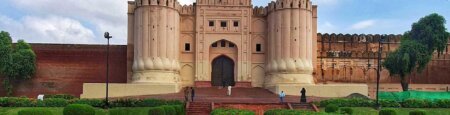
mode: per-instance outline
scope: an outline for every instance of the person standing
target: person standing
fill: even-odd
[[[306,89],[304,88],[303,87],[301,91],[300,94],[301,92],[300,103],[306,103],[307,102],[306,99]]]
[[[231,96],[231,90],[232,86],[227,86],[227,96]]]
[[[280,101],[282,103],[284,103],[284,100],[283,100],[285,96],[285,95],[284,91],[281,91],[279,95]]]
[[[191,87],[191,101],[194,102],[195,92],[194,87]]]
[[[185,101],[186,102],[190,101],[189,100],[189,88],[191,87],[186,87],[184,91]]]

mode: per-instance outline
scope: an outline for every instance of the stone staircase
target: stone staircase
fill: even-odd
[[[288,103],[291,105],[289,105],[292,109],[299,110],[307,110],[314,111],[318,112],[319,110],[314,104],[306,103]]]
[[[189,102],[186,110],[187,115],[209,115],[212,110],[211,109],[211,103],[209,102]]]

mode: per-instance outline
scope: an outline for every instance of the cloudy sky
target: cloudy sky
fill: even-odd
[[[126,44],[127,26],[127,17],[126,13],[128,0],[0,0],[0,30],[9,31],[14,40],[23,39],[32,43],[66,43],[89,44],[102,44],[107,43],[103,37],[103,32],[108,31],[113,35],[112,44]],[[410,29],[410,25],[421,17],[433,13],[437,13],[450,20],[450,0],[313,0],[313,4],[319,5],[318,22],[318,31],[322,33],[352,33],[379,34],[400,34]],[[264,6],[272,0],[253,0],[253,6]],[[196,0],[178,0],[183,4],[191,4]],[[450,28],[450,24],[448,22],[445,27]]]

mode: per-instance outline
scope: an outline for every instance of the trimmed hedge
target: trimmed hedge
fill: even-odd
[[[77,98],[76,97],[72,95],[68,94],[48,94],[43,96],[45,97],[43,98],[59,98],[69,100]]]
[[[164,109],[166,115],[176,115],[177,113],[175,107],[168,105],[162,105],[164,106],[160,106]]]
[[[149,110],[148,115],[166,115],[165,111],[163,107],[153,107],[149,108]]]
[[[148,114],[148,110],[146,109],[147,110],[142,110],[134,108],[112,108],[114,109],[109,109],[109,115],[146,115]]]
[[[153,99],[143,99],[136,103],[138,105],[136,106],[143,107],[154,107],[164,105],[166,105],[167,102],[165,100]]]
[[[29,109],[25,109],[18,111],[18,115],[53,115],[53,114],[50,110],[46,109],[38,108],[31,108]]]
[[[85,104],[90,105],[94,107],[104,107],[105,105],[104,99],[74,99],[68,100],[61,98],[46,98],[43,100],[38,100],[30,98],[24,97],[0,97],[0,107],[64,107],[68,105],[69,104]],[[108,103],[112,107],[153,107],[165,105],[184,105],[184,103],[180,101],[176,100],[170,100],[148,99],[143,99],[139,100],[135,99],[120,99],[116,100],[113,100]]]
[[[49,98],[42,100],[43,101],[39,100],[37,101],[36,106],[39,107],[64,107],[68,105],[70,103],[66,100],[61,98]]]
[[[95,110],[92,106],[84,104],[73,104],[66,106],[63,111],[63,115],[95,115]]]
[[[416,99],[408,99],[403,102],[403,107],[410,108],[417,108],[428,107],[428,103],[426,102],[424,101],[426,100]]]
[[[0,106],[3,107],[32,107],[36,106],[36,100],[28,98],[20,97],[0,97]]]
[[[393,100],[386,100],[382,99],[378,101],[380,102],[378,103],[380,103],[382,107],[401,107],[401,104]]]
[[[73,99],[75,100],[71,100],[70,103],[75,104],[85,104],[90,105],[94,107],[103,107],[105,106],[105,102],[104,99]]]
[[[172,105],[175,109],[176,110],[176,114],[179,115],[184,115],[185,113],[184,106],[182,105]]]
[[[338,98],[336,99],[331,99],[320,101],[319,105],[322,107],[326,107],[327,105],[332,104],[336,105],[340,107],[370,107],[374,106],[375,102],[372,100],[365,99],[361,98],[349,98],[351,99],[343,98]]]
[[[247,110],[233,109],[229,109],[217,108],[219,109],[214,109],[211,113],[211,115],[254,115],[256,114],[252,111]]]
[[[450,108],[450,99],[443,99],[431,101],[432,100],[414,99],[408,99],[403,102],[397,102],[393,100],[382,100],[384,99],[380,100],[379,101],[382,107],[394,107],[415,108]],[[333,99],[323,100],[319,102],[314,102],[316,103],[321,107],[325,107],[330,104],[334,104],[340,107],[371,107],[375,106],[376,102],[374,100],[370,100],[357,98],[352,98],[348,99],[344,98],[336,98],[338,99]]]
[[[397,115],[397,111],[394,109],[383,109],[379,111],[379,115]]]
[[[274,110],[269,110],[264,112],[264,115],[328,115],[327,113],[319,112],[308,111],[300,110],[296,110],[280,109],[272,109]]]
[[[437,107],[446,108],[450,108],[450,99],[443,99],[439,100],[435,100],[434,102],[435,102]]]
[[[414,111],[410,111],[409,114],[410,115],[427,115],[426,112],[427,111],[421,110],[412,110]]]
[[[340,113],[343,114],[347,114],[352,115],[353,113],[353,109],[348,107],[344,107],[342,108],[338,108],[340,109]]]
[[[332,104],[328,104],[325,109],[325,112],[330,113],[334,113],[338,111],[339,107],[336,105]]]
[[[134,99],[127,98],[125,99],[120,99],[114,100],[109,102],[111,107],[137,107],[138,100]]]

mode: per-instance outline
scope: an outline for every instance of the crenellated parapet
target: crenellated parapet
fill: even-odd
[[[395,35],[393,34],[384,35],[378,34],[343,34],[339,33],[339,34],[334,33],[328,34],[330,33],[319,33],[318,32],[317,37],[318,42],[345,42],[356,43],[361,42],[374,43],[378,43],[379,39],[383,36],[385,36],[385,38],[384,42],[389,43],[393,43],[400,42],[402,35],[400,34]]]
[[[253,16],[266,16],[267,14],[267,8],[265,7],[259,6],[261,7],[254,7],[253,10]]]
[[[195,6],[191,5],[183,5],[180,9],[179,11],[181,15],[194,15],[195,13]]]
[[[272,1],[272,2],[268,4],[267,8],[269,13],[277,10],[290,9],[302,9],[310,11],[312,11],[313,7],[312,2],[309,0],[275,0],[277,1]]]
[[[176,0],[135,0],[134,3],[134,7],[136,8],[148,6],[163,6],[165,7],[174,9],[179,10],[181,7],[180,3]]]
[[[198,6],[199,5],[207,5],[224,6],[250,6],[251,4],[251,0],[196,0]]]

